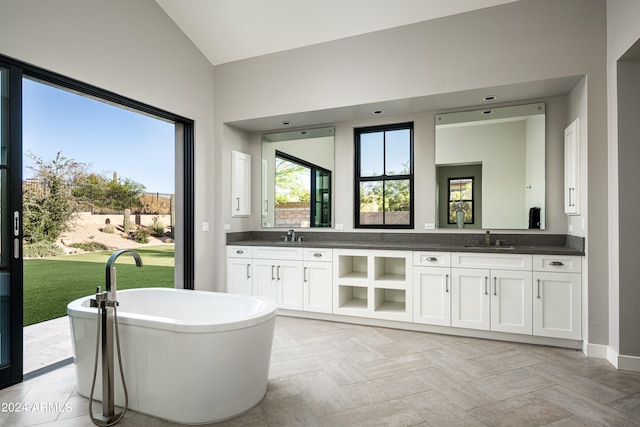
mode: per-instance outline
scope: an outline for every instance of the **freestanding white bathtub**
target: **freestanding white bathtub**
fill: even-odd
[[[266,393],[276,311],[276,303],[265,298],[220,293],[162,288],[146,288],[118,291],[118,321],[125,379],[128,390],[130,409],[177,423],[200,424],[224,420],[245,412],[260,402]],[[92,295],[70,302],[67,309],[70,318],[78,393],[86,397],[90,395],[96,351],[97,309],[89,306]],[[123,407],[124,399],[116,348],[114,342],[115,375],[115,404]],[[94,399],[101,400],[101,364],[99,360]]]

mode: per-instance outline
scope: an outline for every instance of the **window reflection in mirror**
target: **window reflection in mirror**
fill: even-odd
[[[475,222],[471,225],[465,217],[464,228],[504,229],[545,229],[545,103],[533,104],[440,114],[436,115],[436,137],[435,148],[437,191],[437,215],[439,227],[457,227],[456,221],[452,221],[451,202],[447,191],[448,179],[458,177],[474,177],[473,209]],[[540,212],[540,225],[531,221],[533,211]]]
[[[334,166],[334,132],[333,127],[282,132],[262,135],[262,226],[284,228],[331,227],[332,183],[331,177]]]

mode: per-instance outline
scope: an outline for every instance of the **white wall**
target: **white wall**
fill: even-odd
[[[22,1],[0,0],[0,53],[37,66],[111,91],[164,110],[195,120],[196,162],[195,214],[196,228],[195,245],[196,285],[197,289],[213,289],[215,273],[210,259],[214,254],[214,233],[201,233],[199,224],[204,221],[212,221],[214,202],[211,191],[214,185],[213,164],[214,131],[213,120],[213,67],[153,0],[55,0],[26,0]]]
[[[606,19],[605,0],[522,0],[515,3],[279,53],[215,66],[215,84],[216,132],[230,122],[342,107],[354,107],[363,104],[425,96],[569,76],[586,75],[585,96],[578,101],[587,114],[589,167],[594,174],[589,182],[587,211],[602,224],[607,224],[607,206],[606,103]],[[422,165],[433,165],[434,112],[427,112],[422,115],[378,118],[354,123],[336,124],[336,183],[351,183],[353,178],[353,127],[410,120],[415,120],[415,155],[417,160],[416,179],[420,193],[416,197],[416,230],[423,230],[423,223],[435,223],[435,174]],[[567,220],[562,211],[562,177],[551,175],[547,181],[547,232],[567,232]],[[606,291],[607,261],[607,227],[601,226],[593,230],[584,229],[595,255],[592,270],[598,274],[593,286]],[[353,222],[353,185],[336,185],[335,223],[350,228]],[[561,139],[562,131],[568,123],[566,105],[560,101],[562,111],[547,109],[547,129],[560,129],[552,137]],[[547,148],[547,170],[562,170],[562,145]],[[606,321],[596,332],[589,340],[598,343],[608,342]],[[594,310],[607,313],[606,299],[597,301]],[[232,231],[249,230],[239,223],[232,222]],[[224,265],[218,264],[218,281],[224,278]],[[254,218],[250,227],[259,228],[259,218]],[[223,254],[224,242],[219,241],[217,251]],[[223,189],[222,202],[227,204],[229,197]]]
[[[626,74],[634,68],[623,69],[623,76],[618,75],[618,62],[625,54],[640,38],[640,3],[635,0],[608,0],[607,5],[607,81],[609,130],[608,134],[609,180],[608,205],[611,220],[608,225],[609,237],[609,290],[608,294],[609,310],[609,360],[616,365],[629,362],[628,356],[635,358],[636,369],[640,369],[640,365],[637,360],[640,354],[637,326],[640,322],[640,311],[636,308],[639,299],[637,281],[637,256],[638,228],[635,220],[639,208],[637,200],[631,201],[632,205],[626,205],[621,199],[622,181],[638,182],[637,157],[631,160],[635,165],[621,164],[620,160],[623,156],[631,154],[629,144],[624,134],[638,124],[638,105],[623,105],[623,108],[632,108],[630,117],[623,109],[619,110],[619,102],[629,102],[618,98],[618,91],[633,91],[638,94],[638,78]],[[634,218],[633,227],[624,226],[630,214]]]

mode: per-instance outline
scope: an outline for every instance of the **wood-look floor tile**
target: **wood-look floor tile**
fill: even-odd
[[[425,391],[431,388],[414,373],[407,373],[405,374],[389,376],[353,384],[343,387],[344,390],[357,405],[364,406],[394,399]]]
[[[377,352],[385,357],[393,357],[433,350],[439,348],[439,344],[434,341],[430,338],[426,336],[419,336],[416,337],[391,343],[379,345],[373,347]]]
[[[424,421],[418,414],[399,400],[394,400],[373,405],[361,407],[325,416],[320,418],[322,425],[328,427],[367,427],[371,426],[390,427],[401,427],[416,426]]]
[[[540,426],[571,416],[570,412],[545,400],[529,394],[527,395],[519,396],[471,410],[469,413],[475,417],[485,425],[493,427],[509,427],[516,426],[520,427],[535,426]]]
[[[350,337],[349,338],[331,341],[332,345],[344,354],[349,356],[355,363],[360,363],[375,360],[385,359],[384,357],[370,346],[364,343],[356,337]]]
[[[624,397],[626,394],[620,391],[597,382],[589,378],[574,373],[561,368],[552,363],[541,363],[531,367],[532,371],[546,378],[553,383],[565,386],[565,387],[601,403],[607,403]]]
[[[419,354],[409,354],[391,358],[386,358],[360,363],[360,370],[366,375],[368,379],[372,379],[395,375],[400,375],[409,372],[418,371],[433,366],[433,364],[424,358]]]
[[[465,427],[480,427],[484,425],[480,422],[454,403],[448,400],[437,390],[432,390],[415,394],[399,399],[424,419],[430,426]]]
[[[554,384],[543,376],[532,370],[530,366],[489,376],[469,381],[475,387],[494,399],[498,400],[502,400],[525,394],[534,391],[551,386]]]
[[[459,379],[448,372],[440,368],[428,368],[415,373],[423,381],[433,389],[436,390],[447,399],[463,409],[467,410],[493,403],[495,400],[486,395],[472,385],[465,381]]]
[[[452,354],[449,350],[442,348],[426,351],[420,354],[423,358],[432,364],[450,372],[454,375],[463,380],[469,380],[485,376],[489,373],[487,371],[470,362],[465,358],[461,358],[456,354]]]
[[[636,393],[610,403],[609,406],[625,414],[629,417],[640,421],[640,393]]]
[[[544,427],[598,427],[599,425],[591,422],[583,418],[576,415],[573,415],[568,417],[545,425]]]
[[[544,360],[540,355],[534,352],[527,351],[520,349],[508,351],[506,352],[496,353],[468,359],[468,361],[484,371],[486,374],[503,372],[521,368],[537,364]]]
[[[302,396],[298,395],[282,399],[269,400],[260,405],[260,407],[268,425],[272,426],[287,427],[292,427],[307,426],[312,427],[321,425],[310,406]]]
[[[640,421],[631,418],[619,411],[573,391],[562,386],[557,385],[552,387],[534,392],[533,394],[594,423],[598,425],[613,426],[636,427],[640,426]]]
[[[290,378],[298,388],[302,397],[306,400],[316,416],[320,416],[352,409],[358,406],[344,390],[337,384],[323,371],[317,371]]]

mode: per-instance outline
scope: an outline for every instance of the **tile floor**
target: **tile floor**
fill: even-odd
[[[579,351],[545,347],[293,318],[277,317],[268,394],[263,401],[249,412],[216,426],[510,426],[590,427],[595,426],[640,426],[640,373],[617,371],[604,360],[587,358]],[[18,414],[0,412],[0,426],[92,426],[88,416],[88,401],[75,392],[73,366],[66,367],[0,391],[0,402],[43,402],[66,409],[60,412],[48,410]],[[168,426],[172,424],[144,415],[129,411],[120,426]]]
[[[24,350],[23,367],[23,372],[26,374],[45,367],[54,363],[62,361],[73,356],[70,334],[70,326],[68,316],[64,316],[59,318],[28,326],[23,329]]]

